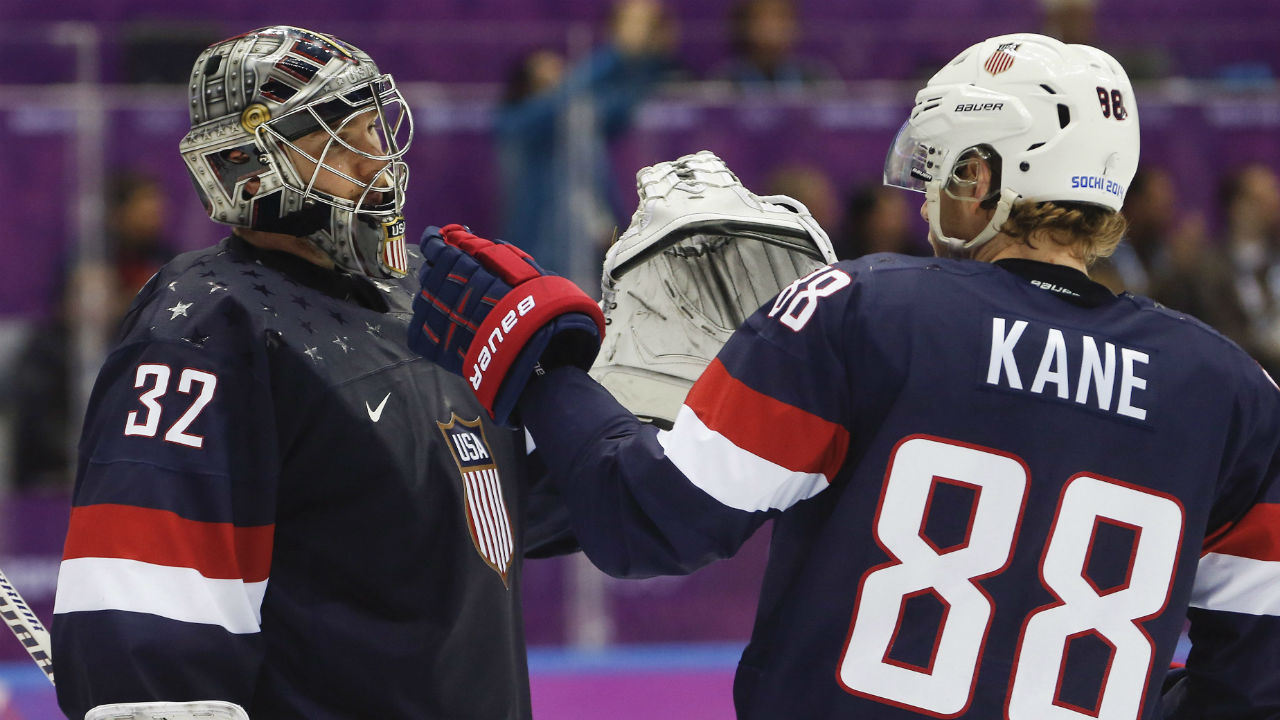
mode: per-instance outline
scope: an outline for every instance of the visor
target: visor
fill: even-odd
[[[929,144],[918,134],[918,130],[907,120],[898,132],[886,158],[883,173],[883,181],[885,185],[921,192],[925,191],[927,183],[933,180],[936,174],[942,170],[941,165],[942,156],[941,152]]]

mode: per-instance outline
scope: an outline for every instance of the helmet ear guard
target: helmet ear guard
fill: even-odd
[[[412,114],[390,75],[382,75],[367,54],[333,37],[286,25],[260,29],[206,48],[194,65],[190,83],[192,129],[180,144],[180,150],[211,219],[229,225],[305,237],[344,270],[373,277],[398,277],[408,273],[402,212],[409,171],[402,159],[413,137]],[[366,180],[342,169],[334,158],[357,157],[382,163]],[[301,139],[322,131],[328,135],[319,153],[308,153],[297,144]],[[320,178],[351,186],[353,198],[317,188]],[[368,147],[355,145],[345,137],[350,130],[371,134],[377,140]],[[313,165],[299,169],[295,161]]]
[[[1008,218],[1014,203],[1021,197],[1009,187],[998,190],[994,212],[989,222],[975,237],[968,239],[952,237],[942,232],[940,206],[938,199],[938,183],[931,183],[925,192],[930,226],[933,231],[934,238],[955,252],[970,252],[996,236]]]

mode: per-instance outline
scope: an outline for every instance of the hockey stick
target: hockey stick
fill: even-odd
[[[50,635],[4,573],[0,570],[0,616],[23,645],[32,659],[45,673],[50,683],[54,684]]]

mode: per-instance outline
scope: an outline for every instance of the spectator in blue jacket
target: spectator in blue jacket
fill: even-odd
[[[670,52],[674,39],[674,24],[657,0],[623,0],[613,9],[610,41],[571,68],[562,54],[543,48],[521,58],[510,72],[495,123],[503,207],[503,237],[537,257],[543,266],[589,285],[597,274],[601,254],[619,220],[624,218],[611,175],[607,145],[630,127],[636,106],[647,96],[671,66]]]
[[[712,75],[717,78],[731,83],[736,90],[744,94],[777,93],[802,93],[821,83],[838,83],[840,78],[832,68],[814,58],[797,55],[795,51],[802,38],[802,30],[793,0],[739,0],[732,6],[729,17],[729,37],[731,58]]]

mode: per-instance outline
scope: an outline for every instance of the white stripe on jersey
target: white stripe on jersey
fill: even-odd
[[[218,625],[232,633],[243,634],[260,632],[261,606],[268,581],[247,583],[237,579],[211,579],[190,568],[164,566],[127,559],[84,557],[61,561],[53,613],[60,614],[87,611],[116,610],[151,614],[183,622]]]
[[[761,511],[773,508],[785,509],[824,490],[829,485],[823,474],[793,471],[757,456],[737,446],[717,432],[708,428],[688,406],[682,404],[671,431],[659,431],[657,437],[667,456],[693,484],[726,506],[745,511]]]
[[[1280,596],[1274,589],[1280,585],[1280,562],[1261,560],[1217,553],[1209,553],[1200,559],[1192,593],[1190,605],[1201,609],[1236,612],[1253,615],[1267,615],[1280,616]]]

